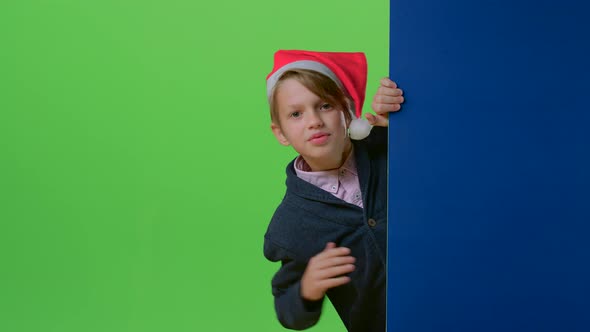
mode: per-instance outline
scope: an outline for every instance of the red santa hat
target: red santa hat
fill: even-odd
[[[334,81],[353,101],[351,112],[353,116],[353,120],[349,127],[349,134],[352,139],[362,139],[368,136],[372,127],[366,119],[361,118],[362,114],[362,107],[364,102],[367,77],[367,62],[364,53],[360,52],[318,52],[298,50],[278,50],[274,56],[274,67],[271,73],[267,77],[267,96],[269,99],[273,92],[274,87],[282,75],[287,71],[293,69],[303,69],[312,70],[325,75]]]

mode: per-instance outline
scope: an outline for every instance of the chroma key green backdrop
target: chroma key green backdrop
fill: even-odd
[[[284,191],[284,168],[295,152],[279,145],[271,134],[265,94],[265,77],[272,67],[272,56],[276,49],[306,49],[324,51],[365,51],[370,65],[367,109],[381,77],[388,74],[389,4],[387,0],[347,1],[285,1],[117,0],[87,1],[77,0],[24,0],[0,2],[0,332],[77,332],[284,331],[275,317],[269,280],[280,265],[266,261],[262,253],[263,236],[269,220]],[[341,331],[345,329],[328,302],[323,318],[311,331]]]

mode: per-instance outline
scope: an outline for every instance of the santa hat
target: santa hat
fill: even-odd
[[[267,77],[267,96],[269,99],[273,92],[274,87],[282,75],[287,71],[293,69],[303,69],[312,70],[325,75],[334,81],[353,101],[351,112],[353,119],[349,127],[349,134],[352,139],[360,140],[368,136],[372,127],[366,119],[361,118],[362,114],[362,107],[364,102],[367,77],[367,63],[364,53],[358,52],[319,52],[296,50],[278,50],[274,56],[274,67],[271,73]]]

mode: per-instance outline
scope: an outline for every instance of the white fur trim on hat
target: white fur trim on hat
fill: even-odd
[[[285,65],[272,74],[267,80],[267,99],[271,96],[273,89],[281,76],[287,71],[293,69],[305,69],[312,70],[318,72],[327,76],[334,81],[338,85],[341,90],[346,91],[343,87],[341,82],[338,78],[328,67],[321,63],[315,61],[307,60],[303,60],[299,61],[296,61]]]

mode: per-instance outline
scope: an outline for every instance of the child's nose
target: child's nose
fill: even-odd
[[[313,112],[309,112],[308,123],[309,127],[317,127],[323,125],[323,121],[320,115],[317,111],[311,111]]]

